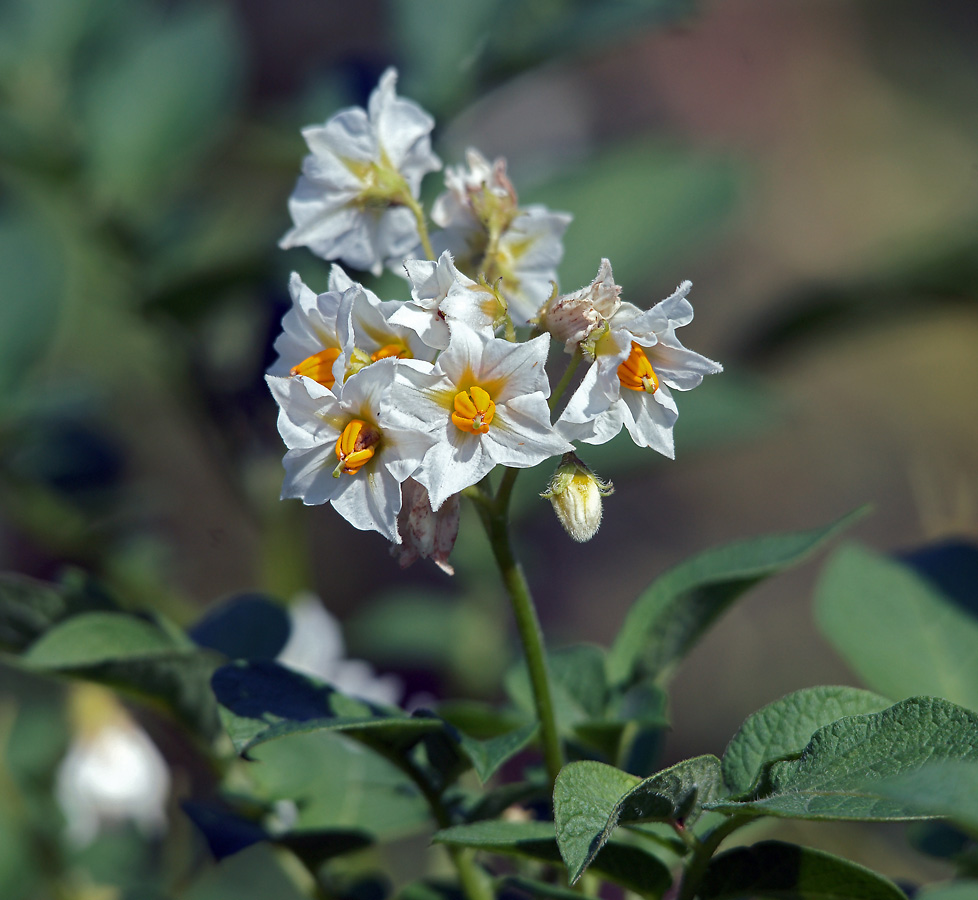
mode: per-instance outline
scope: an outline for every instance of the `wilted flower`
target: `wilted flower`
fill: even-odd
[[[428,489],[432,508],[436,510],[451,496],[476,483],[497,464],[519,468],[531,467],[549,457],[573,448],[553,431],[547,401],[550,389],[545,367],[550,335],[541,335],[525,343],[515,343],[481,334],[460,322],[451,329],[451,341],[429,373],[418,367],[400,366],[392,393],[393,413],[404,427],[426,431],[434,442],[413,477]]]
[[[460,508],[459,495],[455,494],[442,503],[437,512],[432,510],[427,489],[410,477],[402,486],[402,506],[398,518],[398,530],[402,542],[391,546],[391,555],[396,556],[401,567],[405,569],[419,558],[430,558],[445,574],[454,575],[454,569],[447,561],[457,537],[460,519]]]
[[[432,209],[432,218],[443,230],[432,237],[434,243],[452,252],[459,267],[470,274],[484,277],[489,284],[499,283],[499,290],[506,300],[514,323],[524,325],[536,317],[540,308],[551,295],[557,267],[563,255],[562,237],[572,217],[566,213],[552,211],[541,205],[518,207],[516,193],[506,174],[505,160],[500,158],[491,165],[477,150],[469,149],[466,155],[469,169],[447,168],[445,178],[447,190],[436,200]]]
[[[547,304],[539,319],[540,327],[565,344],[566,352],[571,353],[597,329],[617,312],[621,305],[619,298],[621,287],[615,284],[609,259],[602,259],[596,276],[591,284],[567,295],[557,296]]]
[[[424,175],[441,167],[440,159],[431,151],[430,134],[435,121],[415,103],[395,95],[397,73],[393,68],[387,70],[369,99],[367,111],[355,106],[337,113],[323,125],[305,128],[302,133],[311,152],[303,161],[301,174],[288,205],[295,226],[280,241],[282,248],[305,246],[324,259],[340,259],[349,265],[379,275],[386,263],[403,260],[418,243],[419,235],[415,213],[410,207],[415,205]]]
[[[704,376],[722,371],[722,365],[684,347],[675,335],[675,330],[693,319],[693,309],[686,297],[692,284],[686,281],[668,298],[646,311],[623,302],[616,313],[580,346],[593,362],[558,420],[556,427],[568,439],[600,444],[612,439],[625,426],[636,445],[650,447],[671,458],[674,454],[673,428],[679,411],[669,389],[689,390],[700,384]]]
[[[572,451],[564,455],[547,488],[540,496],[550,500],[558,519],[569,536],[577,542],[585,542],[591,539],[597,531],[601,522],[603,497],[610,495],[615,490],[611,482],[597,477]]]

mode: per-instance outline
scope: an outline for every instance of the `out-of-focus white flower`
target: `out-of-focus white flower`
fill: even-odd
[[[400,262],[420,241],[415,216],[408,206],[417,199],[424,174],[441,168],[441,161],[431,150],[430,135],[435,121],[413,101],[396,96],[397,73],[392,67],[385,72],[369,98],[367,111],[355,106],[332,116],[324,125],[305,128],[302,133],[311,152],[303,161],[302,172],[288,205],[295,226],[280,241],[282,248],[305,246],[324,259],[339,259],[351,266],[379,275],[387,262]]]
[[[450,343],[430,372],[417,367],[399,366],[392,394],[392,414],[406,428],[427,432],[434,442],[413,477],[427,488],[432,509],[437,510],[450,497],[477,482],[497,464],[519,468],[530,467],[573,448],[552,429],[547,401],[550,389],[545,366],[549,345],[549,335],[541,335],[525,343],[514,343],[481,334],[461,322],[452,326]]]
[[[278,657],[278,662],[297,671],[317,677],[329,683],[342,692],[368,701],[391,705],[398,704],[403,692],[403,686],[398,678],[392,675],[378,675],[368,662],[346,658],[345,644],[339,623],[326,609],[318,596],[310,592],[304,592],[294,598],[288,609],[291,623],[291,636]]]
[[[486,285],[479,284],[458,271],[449,252],[445,250],[437,261],[405,259],[404,267],[411,285],[412,300],[403,304],[389,319],[390,325],[402,325],[414,330],[429,347],[439,350],[448,347],[450,323],[452,319],[464,321],[476,330],[490,334],[505,320],[506,306]]]
[[[499,290],[506,299],[513,322],[523,326],[533,320],[552,293],[552,283],[556,281],[556,270],[563,256],[562,237],[572,218],[570,214],[552,211],[539,204],[519,208],[515,191],[506,174],[506,161],[500,157],[491,165],[477,150],[469,149],[466,155],[469,170],[448,167],[445,177],[447,191],[437,198],[432,208],[432,220],[443,229],[432,237],[434,245],[453,252],[457,266],[471,276],[484,276],[489,285],[499,283]]]
[[[619,298],[621,287],[615,284],[609,259],[602,259],[596,276],[592,283],[572,293],[554,298],[546,307],[539,319],[540,327],[565,344],[565,351],[571,354],[597,329],[617,312],[622,304]]]
[[[572,452],[564,455],[546,490],[540,496],[550,500],[558,519],[570,537],[577,542],[585,542],[591,539],[597,531],[601,523],[603,498],[615,491],[611,482],[598,477]]]
[[[674,331],[693,320],[693,308],[686,298],[692,284],[686,281],[668,298],[646,311],[624,302],[610,320],[580,345],[593,362],[557,422],[557,430],[569,439],[600,445],[617,435],[623,425],[637,445],[652,448],[669,457],[674,457],[673,427],[678,416],[678,410],[669,388],[685,391],[698,386],[705,375],[722,372],[722,365],[682,346]]]
[[[167,764],[152,741],[110,692],[96,686],[84,684],[73,687],[70,697],[70,714],[76,734],[57,772],[55,792],[66,820],[68,839],[79,847],[91,843],[104,827],[123,822],[134,822],[147,836],[162,833],[167,825],[166,807],[170,789],[170,777]]]
[[[279,406],[278,429],[288,449],[283,461],[286,473],[281,497],[301,499],[307,505],[329,503],[358,530],[376,530],[396,543],[399,539],[396,525],[401,503],[400,484],[414,472],[433,439],[419,431],[401,428],[389,415],[389,396],[393,381],[394,359],[382,359],[348,378],[334,393],[304,375],[290,378],[265,377]]]
[[[432,509],[428,493],[424,486],[410,477],[402,486],[403,503],[398,518],[398,530],[402,542],[391,546],[391,555],[396,556],[401,567],[405,569],[419,558],[430,558],[445,574],[454,575],[454,569],[447,561],[458,534],[460,518],[459,494],[455,494],[442,503],[437,512]]]

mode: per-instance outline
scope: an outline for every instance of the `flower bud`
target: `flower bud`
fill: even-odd
[[[555,338],[565,343],[566,350],[571,353],[597,332],[617,311],[621,304],[619,297],[621,289],[614,281],[609,260],[602,259],[598,272],[592,283],[570,294],[554,297],[547,303],[538,320],[541,328],[547,331]]]
[[[550,500],[558,519],[570,537],[579,542],[585,542],[591,539],[598,530],[602,515],[602,498],[614,492],[612,482],[598,478],[572,451],[564,455],[546,490],[541,496]]]

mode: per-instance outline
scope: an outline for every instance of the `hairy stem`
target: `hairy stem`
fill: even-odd
[[[540,728],[547,770],[552,784],[563,765],[563,754],[557,730],[542,632],[530,590],[521,566],[515,557],[510,538],[508,512],[513,486],[519,470],[507,467],[493,504],[478,507],[496,560],[510,599],[525,657]]]
[[[422,246],[428,260],[435,261],[435,256],[430,239],[426,217],[423,209],[419,202],[407,191],[404,201],[414,215],[417,225],[419,235]]]

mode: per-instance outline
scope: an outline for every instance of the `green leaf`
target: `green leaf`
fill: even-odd
[[[612,685],[628,684],[639,675],[665,677],[710,626],[739,596],[764,579],[802,561],[819,547],[850,525],[863,513],[859,510],[846,516],[831,525],[810,531],[760,537],[709,550],[680,564],[657,579],[637,600],[629,612],[607,658],[608,678]]]
[[[711,861],[697,895],[704,900],[736,900],[740,898],[772,898],[797,900],[905,900],[905,894],[894,884],[872,870],[825,852],[770,840],[747,847],[740,847],[721,854]]]
[[[555,835],[554,822],[514,822],[488,821],[453,827],[436,833],[433,838],[435,842],[478,849],[483,851],[522,856],[549,862],[560,863],[561,857]],[[659,859],[641,848],[623,843],[609,843],[596,856],[593,869],[606,878],[642,894],[658,894],[672,882],[669,872]]]
[[[548,652],[548,666],[551,677],[551,688],[558,726],[562,732],[567,733],[577,724],[602,716],[607,696],[604,653],[601,647],[583,644]],[[527,668],[523,661],[508,672],[505,679],[505,688],[516,706],[528,713],[536,715]]]
[[[591,863],[619,824],[655,821],[695,820],[701,806],[717,799],[721,792],[720,762],[715,756],[701,756],[681,762],[644,780],[600,763],[588,761],[572,763],[563,768],[554,787],[554,804],[558,844],[573,884]]]
[[[784,757],[800,755],[816,730],[846,716],[878,712],[890,706],[892,701],[867,691],[841,686],[820,686],[800,690],[770,704],[749,716],[727,746],[722,761],[723,779],[731,794],[745,794],[753,788],[768,764]]]
[[[90,612],[73,617],[54,627],[33,644],[21,658],[32,667],[50,670],[61,669],[73,669],[99,663],[171,653],[182,648],[173,639],[154,624],[125,613],[103,612]]]
[[[292,735],[320,732],[342,732],[382,753],[403,754],[429,733],[441,731],[445,726],[441,720],[431,717],[411,717],[396,709],[384,707],[344,695],[327,684],[285,668],[271,661],[255,660],[221,667],[214,673],[211,684],[221,709],[221,718],[238,753],[244,755],[259,745]]]
[[[481,782],[486,783],[503,763],[525,748],[534,738],[538,730],[538,723],[529,723],[507,733],[487,740],[478,740],[461,733],[458,734],[459,746],[471,762]]]
[[[295,802],[299,816],[289,834],[298,840],[305,833],[327,830],[361,831],[380,841],[403,838],[430,826],[431,818],[429,807],[417,787],[397,768],[380,754],[369,752],[343,733],[319,732],[292,736],[256,747],[251,753],[254,761],[243,768],[255,795],[264,805],[286,800]],[[237,781],[232,781],[235,790],[240,790]]]
[[[922,579],[906,566],[856,545],[842,547],[827,564],[816,593],[816,619],[821,630],[854,670],[872,688],[897,699],[924,694],[938,696],[977,710],[978,704],[978,619],[942,595],[930,581]]]
[[[544,900],[580,900],[581,896],[580,892],[554,884],[519,876],[506,876],[501,881],[503,888],[511,889],[521,893],[529,894],[531,897],[544,898]]]
[[[774,763],[769,772],[770,795],[748,802],[725,801],[706,805],[722,812],[821,820],[903,820],[929,817],[912,806],[886,795],[885,781],[895,776],[916,772],[935,761],[952,760],[978,762],[978,714],[939,698],[911,698],[878,713],[847,717],[819,729],[797,759]]]
[[[946,760],[927,764],[918,770],[897,775],[886,779],[876,786],[877,793],[900,803],[924,816],[935,816],[948,819],[974,834],[978,834],[978,764],[973,760]]]
[[[67,614],[64,594],[53,585],[13,573],[0,573],[0,648],[15,651],[22,651]]]

